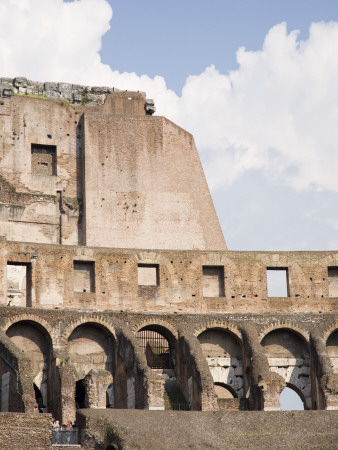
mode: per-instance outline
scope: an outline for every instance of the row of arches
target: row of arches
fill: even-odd
[[[31,361],[35,398],[40,412],[51,412],[57,415],[62,406],[59,392],[60,384],[56,374],[56,367],[73,367],[72,384],[69,389],[75,408],[81,408],[90,406],[103,407],[136,407],[137,387],[135,383],[135,370],[132,374],[128,368],[136,364],[128,349],[124,349],[124,355],[119,354],[116,336],[105,326],[93,322],[83,323],[77,326],[71,331],[59,356],[55,354],[50,335],[42,325],[31,320],[22,320],[9,326],[6,333],[16,346],[26,354]],[[237,399],[238,407],[245,408],[250,391],[252,379],[252,368],[241,336],[232,330],[214,326],[195,334],[214,383],[214,390],[220,407],[226,406],[229,400]],[[279,375],[284,381],[284,390],[281,399],[281,407],[286,408],[283,399],[288,389],[297,394],[304,409],[319,409],[320,405],[316,370],[311,354],[309,342],[298,332],[289,328],[280,328],[269,331],[261,340],[260,344],[269,364],[269,370]],[[183,380],[185,371],[182,367],[186,364],[180,351],[178,340],[174,333],[163,325],[148,324],[135,331],[136,345],[145,358],[148,367],[164,379],[167,408],[174,408],[178,405],[184,409],[192,406],[193,388],[192,384]],[[338,374],[338,330],[336,329],[329,336],[326,342],[327,352],[334,372]]]

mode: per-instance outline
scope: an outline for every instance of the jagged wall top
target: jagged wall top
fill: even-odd
[[[10,97],[15,94],[42,96],[48,98],[65,100],[71,103],[87,106],[95,106],[104,104],[107,94],[111,94],[115,92],[122,92],[122,90],[111,87],[86,86],[61,82],[38,82],[29,80],[24,77],[17,77],[15,78],[0,78],[0,97]],[[139,92],[145,99],[145,109],[147,114],[153,114],[156,110],[153,99],[146,99],[146,92]]]

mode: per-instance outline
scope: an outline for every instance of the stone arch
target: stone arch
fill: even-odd
[[[194,331],[194,335],[198,337],[200,334],[209,329],[215,328],[229,332],[235,335],[241,342],[242,344],[242,335],[238,328],[232,324],[219,320],[215,320],[217,321],[212,321],[202,325]]]
[[[333,332],[338,329],[338,322],[335,322],[334,324],[329,327],[329,328],[325,330],[325,332],[323,336],[324,341],[327,342],[328,339]]]
[[[24,313],[22,314],[16,315],[12,317],[8,318],[3,328],[4,332],[7,333],[7,330],[14,324],[18,322],[25,322],[23,321],[30,322],[36,324],[36,327],[40,328],[47,335],[50,340],[53,349],[55,346],[55,333],[51,325],[44,319],[34,314],[30,313]]]
[[[308,331],[301,329],[291,322],[287,321],[283,322],[276,322],[273,324],[267,327],[263,328],[263,329],[259,334],[259,342],[261,343],[265,336],[271,332],[276,330],[283,329],[287,329],[299,336],[299,337],[305,341],[309,350],[309,344],[310,336],[308,332]]]
[[[216,382],[214,383],[215,387],[215,391],[218,398],[218,399],[237,398],[237,394],[233,387],[230,386],[230,385],[220,382]]]
[[[73,327],[71,332],[67,338],[67,352],[71,363],[75,366],[79,379],[83,378],[94,368],[108,371],[113,373],[114,351],[113,347],[115,343],[115,334],[101,321],[88,319],[86,321],[81,320]],[[104,354],[106,352],[106,358]]]
[[[70,336],[75,329],[79,326],[88,323],[97,324],[95,325],[100,326],[105,329],[116,339],[116,333],[114,328],[111,323],[105,320],[98,316],[94,315],[90,316],[84,316],[75,321],[73,321],[68,325],[64,331],[64,335],[65,343],[67,343]]]
[[[332,368],[334,372],[334,373],[338,374],[338,328],[334,328],[336,329],[332,330],[326,341],[327,352],[330,359]]]
[[[176,363],[176,355],[177,333],[174,329],[174,333],[166,326],[167,324],[163,321],[145,321],[142,325],[137,327],[137,331],[135,333],[137,341],[144,352],[146,357],[148,366],[153,369],[163,370],[163,373],[173,376],[175,375]],[[172,373],[168,371],[174,371]]]
[[[304,399],[306,409],[312,409],[311,382],[311,356],[308,342],[306,338],[303,334],[287,326],[282,326],[278,327],[273,327],[273,329],[265,334],[261,341],[261,345],[265,354],[268,359],[270,370],[280,375],[285,381],[288,384],[301,392]]]
[[[148,326],[156,326],[161,327],[164,331],[166,330],[170,333],[171,333],[172,337],[176,340],[178,339],[178,334],[177,329],[168,322],[162,319],[158,319],[154,320],[154,318],[149,318],[133,326],[133,333],[136,335],[139,330]]]
[[[287,383],[280,393],[280,397],[287,388],[293,391],[298,395],[299,399],[302,403],[303,407],[302,409],[305,409],[305,402],[306,400],[302,391],[295,385],[291,383]],[[292,410],[295,408],[286,407],[288,408],[283,408],[281,407],[282,410]],[[287,401],[290,403],[290,400]]]
[[[44,412],[51,411],[53,407],[53,399],[51,385],[51,379],[52,373],[51,369],[52,357],[52,339],[45,327],[35,320],[29,320],[16,320],[6,329],[6,334],[23,353],[30,359],[33,377],[32,382],[34,388],[36,401],[40,412]]]
[[[209,369],[215,384],[221,386],[231,388],[234,394],[233,397],[240,398],[244,398],[246,389],[244,378],[245,367],[244,358],[244,346],[241,337],[228,328],[224,328],[217,324],[214,326],[207,326],[204,331],[200,332],[197,337],[201,345],[203,353],[207,361]],[[216,394],[219,389],[215,388]]]
[[[114,367],[116,343],[115,335],[102,322],[88,317],[87,321],[80,320],[78,324],[74,327],[68,337],[66,347],[69,362],[74,369],[74,390],[75,396],[74,400],[76,408],[89,407],[107,407],[106,394],[108,388],[113,382]]]

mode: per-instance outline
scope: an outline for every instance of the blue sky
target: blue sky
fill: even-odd
[[[73,1],[51,0],[0,0],[0,76],[22,76],[41,81],[62,81],[93,85],[108,85],[123,89],[146,91],[149,98],[155,98],[158,114],[166,116],[193,134],[196,142],[229,250],[338,250],[338,154],[337,150],[338,140],[338,0],[212,0],[208,2],[199,0],[83,0]]]
[[[237,68],[236,53],[239,47],[243,46],[250,50],[259,50],[267,33],[272,26],[285,21],[289,30],[299,29],[301,39],[307,38],[309,27],[312,22],[338,20],[338,5],[336,0],[185,0],[108,0],[114,11],[111,28],[103,38],[101,55],[103,61],[119,71],[135,72],[139,75],[146,74],[150,76],[161,75],[165,77],[168,87],[179,94],[188,75],[200,73],[211,64],[224,73]]]

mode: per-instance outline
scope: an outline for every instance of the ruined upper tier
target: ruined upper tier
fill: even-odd
[[[147,100],[144,93],[118,90],[104,87],[90,87],[60,83],[36,83],[23,78],[0,78],[0,234],[13,241],[93,246],[100,247],[193,250],[227,250],[192,136],[165,118],[151,116],[155,109],[153,100]]]

